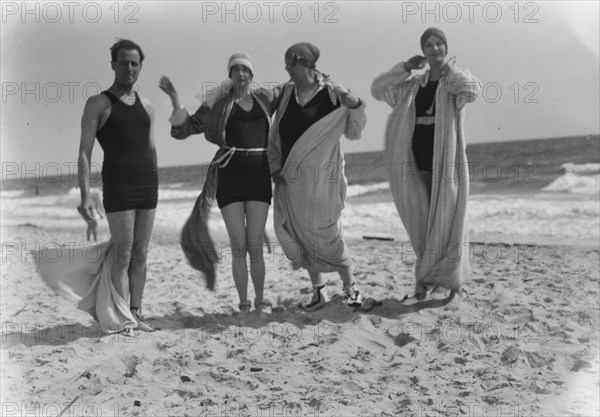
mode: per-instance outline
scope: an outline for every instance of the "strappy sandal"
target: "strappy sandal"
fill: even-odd
[[[157,330],[157,329],[152,326],[142,315],[140,311],[141,309],[138,307],[133,307],[129,309],[132,313],[137,322],[138,326],[138,330],[141,330],[147,332],[153,332]]]
[[[463,299],[467,299],[469,295],[467,291],[464,287],[460,287],[462,288],[450,290],[450,293],[446,299],[448,301],[452,301],[457,295],[461,298]]]
[[[258,311],[262,311],[266,309],[270,309],[274,306],[270,300],[264,299],[261,300],[255,299],[254,304],[255,309]]]
[[[239,305],[240,315],[245,316],[246,316],[249,314],[251,307],[251,302],[248,300],[242,302],[241,301]]]
[[[421,284],[416,284],[415,287],[415,293],[411,296],[405,295],[405,297],[400,301],[403,302],[413,299],[416,299],[417,301],[421,301],[425,299],[427,296],[429,294],[437,288],[437,286],[432,286]],[[429,291],[429,287],[432,287],[431,291]]]
[[[117,332],[117,333],[126,337],[136,338],[139,334],[139,332],[136,328],[130,327],[125,327],[127,328],[123,328],[121,331]]]

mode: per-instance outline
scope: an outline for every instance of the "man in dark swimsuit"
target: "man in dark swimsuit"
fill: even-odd
[[[80,211],[85,218],[94,218],[93,201],[90,194],[90,166],[92,151],[96,136],[105,153],[102,171],[104,204],[110,232],[114,259],[111,271],[111,277],[113,284],[123,299],[129,302],[131,312],[138,324],[138,329],[146,331],[154,330],[141,314],[141,302],[146,279],[146,257],[153,226],[157,201],[158,179],[154,132],[154,111],[148,100],[139,97],[133,88],[141,71],[144,54],[138,45],[128,40],[121,40],[111,47],[111,65],[115,75],[114,84],[106,91],[87,100],[82,119],[78,167],[79,184],[81,191],[81,204]]]

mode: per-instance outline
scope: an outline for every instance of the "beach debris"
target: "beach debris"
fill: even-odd
[[[76,396],[63,410],[59,413],[57,417],[63,416],[68,409],[79,399],[79,396]]]
[[[90,379],[93,375],[92,371],[86,370],[79,376],[79,378],[83,378],[84,377],[88,379]]]
[[[11,316],[14,317],[26,310],[26,308],[28,304],[26,302],[23,307]]]
[[[17,227],[27,227],[36,228],[34,229],[41,228],[38,225],[30,223],[25,223],[23,224],[18,224]]]
[[[191,380],[188,376],[184,375],[183,374],[180,378],[181,381],[184,382],[191,382]]]
[[[397,346],[402,347],[412,342],[417,341],[417,339],[413,337],[409,334],[402,332],[401,332],[394,338],[394,342]]]
[[[137,357],[135,355],[128,359],[130,360],[126,363],[127,367],[127,371],[124,375],[124,376],[129,378],[133,377],[136,373],[137,372],[136,368],[141,362],[141,358]]]
[[[363,239],[368,240],[372,240],[389,241],[394,241],[394,238],[387,237],[373,236],[363,236]]]
[[[137,400],[134,400],[134,407],[140,407],[141,405],[141,401]]]

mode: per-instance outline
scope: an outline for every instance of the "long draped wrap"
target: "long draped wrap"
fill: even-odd
[[[111,241],[99,244],[87,245],[82,248],[75,248],[68,246],[45,248],[41,250],[31,252],[39,274],[51,289],[68,300],[77,304],[78,309],[88,312],[99,324],[102,331],[108,334],[121,331],[126,328],[137,328],[137,323],[129,308],[129,294],[124,295],[125,299],[120,296],[111,279],[111,269],[117,252],[112,250]]]
[[[429,78],[429,71],[415,76],[405,70],[403,61],[374,80],[371,91],[376,100],[385,100],[393,109],[388,119],[385,140],[385,156],[393,199],[416,255],[415,278],[419,285],[434,285],[449,289],[460,289],[470,273],[467,215],[467,203],[469,191],[469,174],[463,129],[464,117],[464,104],[475,101],[480,91],[480,82],[467,71],[456,68],[452,62],[444,70],[435,95],[436,104],[431,197],[427,195],[425,180],[417,169],[412,148],[412,140],[415,123],[415,99],[419,86],[425,86]]]
[[[232,86],[231,82],[223,82],[220,90],[213,93],[211,98],[204,101],[195,114],[191,116],[183,109],[176,110],[170,118],[172,125],[171,136],[178,139],[184,139],[193,134],[204,133],[207,140],[220,146],[208,167],[206,178],[203,188],[181,232],[180,245],[190,265],[205,275],[207,286],[210,290],[214,289],[216,278],[215,265],[219,260],[217,249],[210,235],[208,223],[211,208],[216,198],[218,179],[218,163],[225,154],[226,139],[225,134],[227,121],[235,104]],[[268,90],[262,89],[252,89],[250,93],[261,108],[270,124],[279,89]]]
[[[347,183],[344,171],[344,160],[339,141],[342,134],[351,139],[359,139],[366,122],[364,102],[356,110],[342,106],[315,123],[305,131],[292,148],[284,164],[282,166],[281,140],[278,127],[293,91],[294,84],[290,82],[284,88],[271,131],[268,154],[271,172],[278,170],[286,180],[285,184],[275,184],[274,195],[274,230],[285,254],[294,269],[304,268],[313,272],[333,272],[350,265],[350,258],[342,236],[341,213],[344,207]],[[332,86],[329,91],[331,97],[338,93],[337,87]]]

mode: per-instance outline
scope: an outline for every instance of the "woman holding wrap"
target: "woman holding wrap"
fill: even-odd
[[[202,193],[198,199],[192,216],[184,228],[182,235],[182,246],[192,266],[206,273],[210,288],[214,281],[214,264],[217,260],[216,253],[207,253],[213,247],[206,227],[210,207],[215,197],[222,214],[231,243],[233,276],[240,301],[239,307],[242,315],[247,315],[252,305],[247,299],[248,273],[247,257],[250,261],[250,271],[255,293],[255,309],[260,311],[272,305],[263,295],[265,272],[263,253],[264,232],[268,211],[272,196],[272,189],[266,151],[271,116],[274,110],[276,93],[250,87],[255,67],[251,57],[243,52],[231,56],[228,63],[229,80],[223,83],[220,90],[202,104],[195,114],[190,116],[180,103],[177,92],[168,77],[161,77],[160,88],[171,97],[174,112],[170,120],[172,124],[171,135],[177,139],[184,139],[193,134],[204,133],[207,140],[220,146],[210,166]]]
[[[454,58],[448,59],[448,46],[445,34],[439,29],[429,28],[421,36],[420,43],[424,56],[418,55],[396,65],[388,72],[377,77],[372,84],[372,96],[378,100],[386,101],[393,109],[387,123],[385,149],[391,189],[394,201],[417,256],[415,271],[416,283],[415,298],[424,300],[429,289],[441,287],[451,290],[449,299],[459,292],[470,273],[467,216],[467,204],[469,189],[469,181],[463,127],[465,104],[475,101],[480,91],[480,82],[467,71],[459,69],[454,62]],[[416,75],[411,71],[424,68],[427,63],[430,67],[425,73]]]
[[[274,198],[274,212],[275,232],[285,254],[291,260],[293,269],[306,268],[313,286],[312,300],[300,306],[312,311],[322,307],[328,300],[321,273],[338,272],[343,282],[344,301],[350,306],[360,306],[362,298],[352,277],[350,257],[342,237],[341,214],[344,204],[347,183],[343,169],[344,159],[340,148],[339,137],[344,134],[351,139],[358,139],[365,124],[365,105],[356,97],[317,71],[315,65],[319,57],[319,48],[309,43],[297,43],[289,48],[285,55],[285,68],[292,79],[283,86],[271,133],[268,152],[270,168],[275,185]]]

